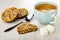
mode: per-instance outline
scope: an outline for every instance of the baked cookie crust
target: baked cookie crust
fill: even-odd
[[[17,17],[18,13],[18,9],[14,7],[9,8],[5,9],[5,10],[2,14],[2,20],[5,22],[10,22],[14,21]]]
[[[17,32],[20,34],[28,33],[29,32],[36,31],[37,30],[37,26],[29,23],[30,22],[25,22],[21,24],[17,27]]]
[[[28,14],[28,10],[24,8],[20,8],[19,10],[18,8],[18,18],[23,18],[27,16]]]

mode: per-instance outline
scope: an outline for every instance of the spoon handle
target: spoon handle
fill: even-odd
[[[6,32],[11,31],[13,29],[18,25],[24,22],[21,22],[17,24],[3,31]]]

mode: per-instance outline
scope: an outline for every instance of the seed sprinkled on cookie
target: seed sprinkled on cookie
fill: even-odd
[[[25,22],[21,24],[17,27],[17,30],[20,35],[21,34],[28,33],[29,32],[36,31],[37,30],[37,26],[29,23],[30,22]]]
[[[14,7],[9,8],[5,9],[5,10],[2,14],[2,20],[6,22],[10,22],[14,21],[17,17],[18,13],[18,9]]]

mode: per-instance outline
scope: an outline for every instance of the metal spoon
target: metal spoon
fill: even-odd
[[[19,23],[5,30],[4,31],[4,32],[8,32],[15,28],[16,27],[20,24],[23,23],[23,22],[22,22]],[[34,14],[30,14],[32,15],[28,15],[25,19],[24,23],[25,21],[26,22],[27,20],[27,22],[31,22],[29,21],[33,18]]]

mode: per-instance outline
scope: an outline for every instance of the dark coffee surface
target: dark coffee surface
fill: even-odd
[[[54,5],[50,4],[41,4],[37,6],[36,5],[35,9],[40,10],[56,10],[58,8]]]

